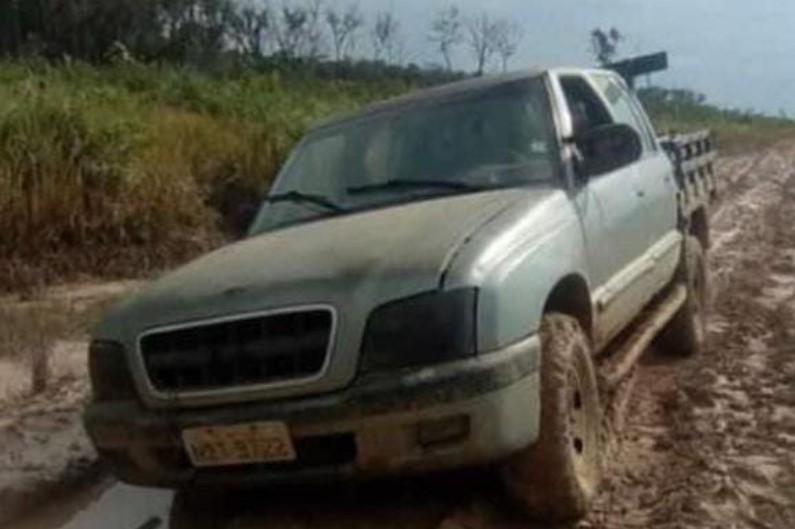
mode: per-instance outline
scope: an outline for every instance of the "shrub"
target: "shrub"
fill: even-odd
[[[304,76],[285,78],[278,74],[244,75],[234,79],[211,78],[186,69],[123,64],[100,69],[82,65],[55,67],[39,62],[32,64],[0,64],[0,290],[25,288],[81,275],[124,276],[174,264],[219,243],[240,229],[239,204],[260,198],[294,143],[312,123],[336,112],[352,109],[365,101],[405,90],[403,83],[371,85],[319,80]]]

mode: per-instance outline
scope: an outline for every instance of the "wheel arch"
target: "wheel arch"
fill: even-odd
[[[578,321],[589,338],[593,339],[594,322],[590,291],[587,281],[581,275],[574,273],[561,278],[552,289],[546,299],[543,310],[544,314],[553,312],[565,314],[574,317]]]

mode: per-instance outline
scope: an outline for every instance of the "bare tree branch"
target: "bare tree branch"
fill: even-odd
[[[296,57],[300,55],[306,36],[306,27],[308,20],[308,14],[306,9],[302,6],[291,6],[286,3],[282,5],[275,33],[279,48],[281,53],[288,57]]]
[[[335,53],[335,57],[338,61],[345,58],[354,51],[356,43],[356,34],[364,23],[364,19],[356,4],[351,4],[342,16],[330,8],[326,12],[326,22],[330,30]]]
[[[508,62],[517,52],[524,35],[523,29],[516,23],[506,19],[498,21],[495,25],[494,46],[496,54],[501,58],[502,71],[507,71]]]
[[[374,48],[374,57],[375,61],[383,59],[388,63],[394,63],[402,49],[402,44],[400,41],[400,25],[396,18],[390,12],[386,12],[377,15],[374,27],[372,33],[372,37]]]
[[[452,54],[454,47],[461,43],[463,39],[462,30],[462,22],[459,9],[455,6],[451,6],[438,12],[432,22],[430,32],[428,36],[429,41],[436,43],[443,58],[448,71],[452,71]]]
[[[306,47],[305,54],[311,58],[316,58],[321,55],[324,50],[324,41],[322,11],[324,0],[308,0],[306,6],[307,18],[305,43]]]
[[[466,26],[467,32],[467,42],[473,57],[477,65],[477,74],[482,75],[490,61],[496,51],[496,39],[498,32],[498,24],[486,12],[482,12],[469,20]]]
[[[230,25],[231,36],[237,47],[245,53],[258,57],[264,56],[266,49],[270,30],[272,26],[272,12],[268,3],[263,3],[258,9],[251,5],[240,7],[231,20]]]
[[[594,57],[600,65],[606,65],[612,63],[618,51],[618,46],[624,39],[623,35],[615,28],[611,28],[606,31],[596,27],[591,34],[591,46],[590,50]]]

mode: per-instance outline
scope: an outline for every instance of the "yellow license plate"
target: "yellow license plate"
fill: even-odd
[[[281,422],[261,422],[226,426],[212,426],[187,429],[182,432],[183,442],[192,463],[198,467],[226,466],[291,461],[296,459],[295,450],[286,424]]]

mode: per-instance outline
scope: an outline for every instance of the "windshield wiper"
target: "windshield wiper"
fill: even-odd
[[[307,203],[318,205],[334,212],[341,213],[347,212],[347,210],[327,198],[320,195],[309,194],[296,191],[289,191],[284,193],[269,196],[265,198],[265,202],[272,203],[284,202]]]
[[[352,195],[365,193],[376,192],[395,189],[434,188],[454,190],[480,190],[489,189],[485,186],[456,181],[432,180],[411,180],[397,179],[375,184],[348,188],[347,192]]]

